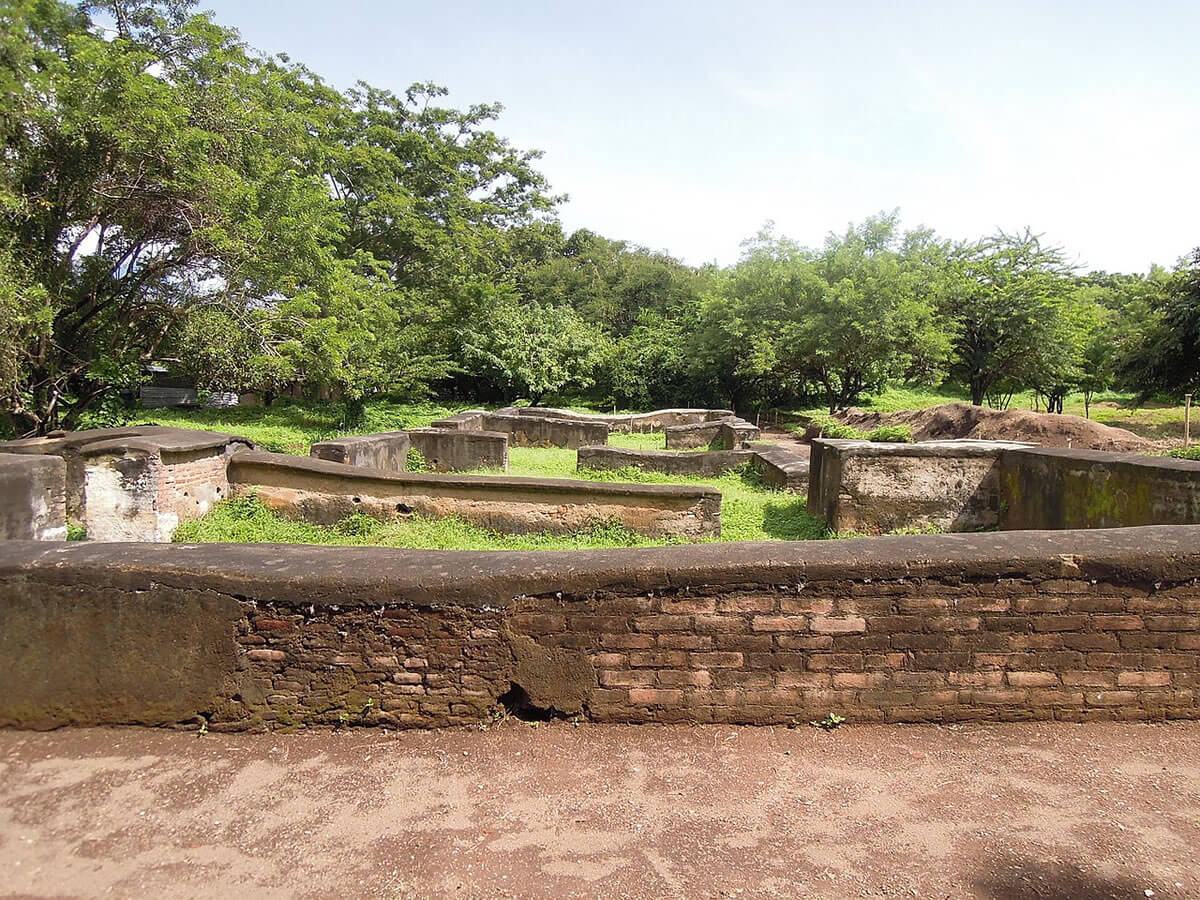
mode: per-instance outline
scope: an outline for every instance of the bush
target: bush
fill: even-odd
[[[405,467],[405,471],[410,472],[423,472],[428,471],[428,463],[422,452],[414,448],[408,450]]]
[[[1200,445],[1187,448],[1179,448],[1169,451],[1166,455],[1170,457],[1192,460],[1200,460]]]

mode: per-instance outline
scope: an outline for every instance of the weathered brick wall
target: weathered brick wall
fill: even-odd
[[[216,503],[228,497],[229,485],[227,474],[228,457],[223,447],[199,451],[164,454],[162,468],[158,485],[158,507],[161,512],[177,516],[177,522],[204,516]]]
[[[853,722],[1200,718],[1200,527],[903,537],[802,544],[755,544],[547,554],[398,552],[375,548],[119,545],[0,544],[0,723],[42,727],[70,722],[174,722],[202,715],[214,729],[289,728],[312,724],[463,725],[486,720],[508,697],[526,695],[533,706],[601,721],[792,722],[839,713]],[[180,658],[193,658],[200,639],[206,661],[189,666],[186,692],[165,682]]]

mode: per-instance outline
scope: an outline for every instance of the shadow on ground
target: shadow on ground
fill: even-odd
[[[1097,900],[1104,897],[1117,899],[1179,896],[1159,884],[1157,879],[1149,878],[1143,883],[1126,876],[1110,877],[1094,871],[1087,871],[1074,864],[1030,857],[1007,856],[994,859],[987,872],[977,874],[973,880],[974,896],[999,900]]]

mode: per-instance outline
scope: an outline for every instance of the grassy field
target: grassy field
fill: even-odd
[[[358,514],[332,528],[294,522],[278,517],[252,498],[227,501],[204,518],[185,523],[176,531],[175,540],[189,542],[262,542],[373,545],[422,549],[488,549],[541,550],[666,545],[673,541],[649,539],[609,523],[577,535],[503,535],[458,519],[429,520],[416,517],[388,524]],[[722,541],[820,539],[828,536],[822,523],[806,514],[806,497],[765,489],[751,471],[731,472],[715,479],[645,473],[635,467],[614,471],[575,471],[576,452],[568,449],[512,447],[509,472],[483,471],[476,474],[584,479],[595,481],[710,485],[722,492]],[[310,442],[348,432],[339,427],[336,410],[328,413],[311,407],[297,405],[280,408],[155,412],[144,421],[240,433],[271,450],[307,455]],[[367,425],[353,432],[364,433],[424,425],[455,410],[447,407],[387,405],[369,407]],[[643,449],[663,449],[665,437],[661,434],[611,435],[610,445]]]

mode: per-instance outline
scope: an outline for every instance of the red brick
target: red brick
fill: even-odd
[[[1115,684],[1115,674],[1111,671],[1067,671],[1062,673],[1063,685],[1076,686],[1107,687]]]
[[[799,614],[814,613],[827,614],[832,612],[834,607],[833,600],[813,597],[803,597],[799,598],[785,598],[780,600],[779,610],[785,614]]]
[[[831,675],[822,673],[785,671],[776,674],[775,683],[782,688],[800,688],[809,689],[828,688],[831,683]]]
[[[1173,616],[1146,616],[1145,621],[1147,629],[1154,631],[1200,631],[1200,616],[1175,615]]]
[[[1087,706],[1111,707],[1118,706],[1133,705],[1138,702],[1138,693],[1134,691],[1113,690],[1100,692],[1090,692],[1085,695]]]
[[[281,661],[286,658],[286,653],[278,650],[262,649],[255,649],[247,652],[247,658],[254,661]]]
[[[734,615],[699,615],[695,617],[696,631],[707,632],[728,633],[745,632],[749,630],[749,623],[747,618]]]
[[[628,618],[621,616],[580,615],[582,616],[571,616],[568,621],[570,630],[585,632],[629,632]]]
[[[811,626],[812,631],[823,634],[846,634],[863,632],[867,631],[867,623],[865,618],[860,616],[848,616],[834,617],[818,615],[812,617]]]
[[[1012,606],[1019,612],[1026,613],[1054,613],[1066,611],[1068,605],[1068,598],[1053,596],[1033,596],[1017,598]]]
[[[777,602],[776,595],[751,595],[749,596],[738,596],[723,598],[718,601],[717,607],[720,612],[758,612],[762,613],[775,611]]]
[[[712,613],[716,611],[716,600],[712,598],[681,598],[671,599],[663,598],[660,602],[660,611],[667,614]]]
[[[651,670],[630,671],[626,670],[600,670],[599,675],[599,683],[606,687],[642,687],[652,685],[655,680],[655,673]]]
[[[1087,627],[1089,623],[1089,617],[1082,614],[1076,615],[1038,615],[1031,617],[1034,630],[1039,632],[1062,631],[1078,631]]]
[[[606,648],[625,649],[648,649],[655,646],[655,638],[653,634],[603,634],[600,638],[600,645]]]
[[[775,642],[782,648],[794,650],[827,650],[833,647],[833,637],[828,635],[811,635],[791,633],[779,633],[775,638]]]
[[[693,624],[693,617],[688,615],[654,615],[650,616],[639,616],[634,621],[636,629],[642,632],[678,631],[690,630]]]
[[[629,656],[630,665],[635,668],[644,667],[680,667],[688,665],[688,652],[680,650],[673,651],[630,651]]]
[[[808,618],[804,616],[755,616],[751,622],[751,629],[757,632],[803,631],[808,630]]]
[[[683,697],[683,691],[674,689],[633,688],[629,692],[629,699],[632,704],[640,706],[675,706],[681,704]]]
[[[1118,673],[1117,684],[1122,687],[1162,687],[1169,686],[1172,680],[1171,673],[1167,671],[1128,671]]]
[[[666,649],[703,650],[712,648],[713,639],[711,636],[707,636],[672,633],[660,633],[657,638],[657,646]]]
[[[1015,687],[1049,687],[1058,685],[1059,679],[1055,673],[1049,672],[1033,672],[1011,671],[1006,674],[1007,683]]]
[[[712,652],[691,654],[691,665],[702,668],[734,668],[739,667],[743,664],[744,658],[742,653],[716,651]]]
[[[1131,615],[1092,615],[1093,627],[1100,630],[1114,631],[1140,630],[1145,626],[1141,616]]]
[[[712,676],[708,671],[702,670],[698,671],[688,670],[664,670],[657,671],[657,683],[666,686],[685,686],[708,687],[712,685]]]

